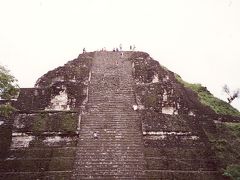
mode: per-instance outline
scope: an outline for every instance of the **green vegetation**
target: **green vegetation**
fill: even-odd
[[[0,64],[0,98],[2,99],[9,100],[15,97],[18,93],[18,85],[16,84],[17,80],[9,73],[9,71],[2,66]],[[12,107],[9,103],[5,103],[7,104],[1,104],[0,107],[0,115],[5,117],[9,117],[16,109]]]
[[[179,75],[175,74],[175,78],[186,87],[191,89],[195,92],[197,93],[201,103],[208,106],[218,114],[227,115],[240,116],[240,112],[236,109],[226,102],[215,97],[208,91],[206,87],[204,87],[200,84],[193,84],[185,82]]]
[[[2,66],[0,64],[0,97],[3,99],[10,99],[17,95],[18,93],[18,85],[16,84],[17,80],[10,74],[8,70],[7,70]]]
[[[217,158],[219,159],[221,168],[224,175],[228,176],[235,180],[240,180],[240,123],[233,123],[225,122],[223,123],[218,123],[216,124],[217,132],[216,134],[207,132],[206,134],[207,134],[212,145],[213,149],[213,150],[216,154]]]

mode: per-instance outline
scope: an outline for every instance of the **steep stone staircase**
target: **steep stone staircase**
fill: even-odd
[[[96,52],[93,62],[92,73],[89,89],[89,96],[85,114],[82,116],[81,121],[78,144],[78,149],[76,154],[74,170],[72,179],[122,179],[120,178],[134,179],[145,178],[145,169],[144,150],[142,136],[141,124],[137,113],[133,110],[132,106],[135,102],[133,87],[133,81],[131,63],[126,59],[130,56],[130,52],[124,52],[123,56],[121,56],[120,52]]]

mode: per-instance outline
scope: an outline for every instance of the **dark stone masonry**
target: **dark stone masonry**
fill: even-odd
[[[238,117],[217,115],[212,109],[202,104],[199,100],[197,94],[190,89],[184,87],[175,77],[174,73],[161,66],[158,62],[152,59],[147,53],[124,51],[122,56],[120,52],[110,52],[105,51],[80,54],[78,58],[68,62],[63,66],[48,72],[38,79],[34,88],[21,88],[20,93],[17,100],[10,103],[18,110],[8,118],[0,117],[0,180],[52,179],[56,180],[83,179],[155,179],[170,180],[174,179],[183,180],[215,180],[228,179],[222,175],[218,160],[206,133],[216,133],[216,126],[215,121],[226,119],[226,121],[239,121]]]

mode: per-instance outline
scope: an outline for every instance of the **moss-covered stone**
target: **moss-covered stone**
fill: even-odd
[[[18,114],[14,122],[14,130],[20,132],[18,131],[25,132],[32,132],[33,134],[37,134],[45,132],[60,132],[65,133],[70,132],[75,133],[77,130],[79,114],[74,112],[40,112],[42,113],[22,114]]]

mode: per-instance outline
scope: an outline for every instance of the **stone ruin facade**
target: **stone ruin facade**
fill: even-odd
[[[81,54],[78,58],[68,62],[63,66],[50,71],[38,79],[34,88],[21,88],[18,100],[11,103],[17,110],[11,117],[7,118],[1,117],[0,124],[0,179],[71,179],[74,170],[78,145],[79,132],[81,132],[81,121],[82,115],[86,112],[89,95],[88,87],[91,82],[91,77],[93,61],[96,56],[95,52]],[[132,76],[134,80],[133,87],[135,101],[133,104],[133,110],[138,114],[141,127],[141,136],[143,144],[143,148],[145,167],[143,179],[225,179],[219,172],[218,160],[209,142],[206,132],[210,132],[214,133],[216,130],[214,121],[220,121],[224,119],[231,119],[239,122],[239,117],[226,117],[218,115],[210,108],[200,103],[197,95],[191,90],[184,87],[175,77],[174,73],[161,66],[158,62],[152,59],[147,53],[141,52],[128,52],[128,56],[125,60],[131,64]],[[111,52],[105,52],[105,56]],[[111,176],[116,178],[119,176]]]

